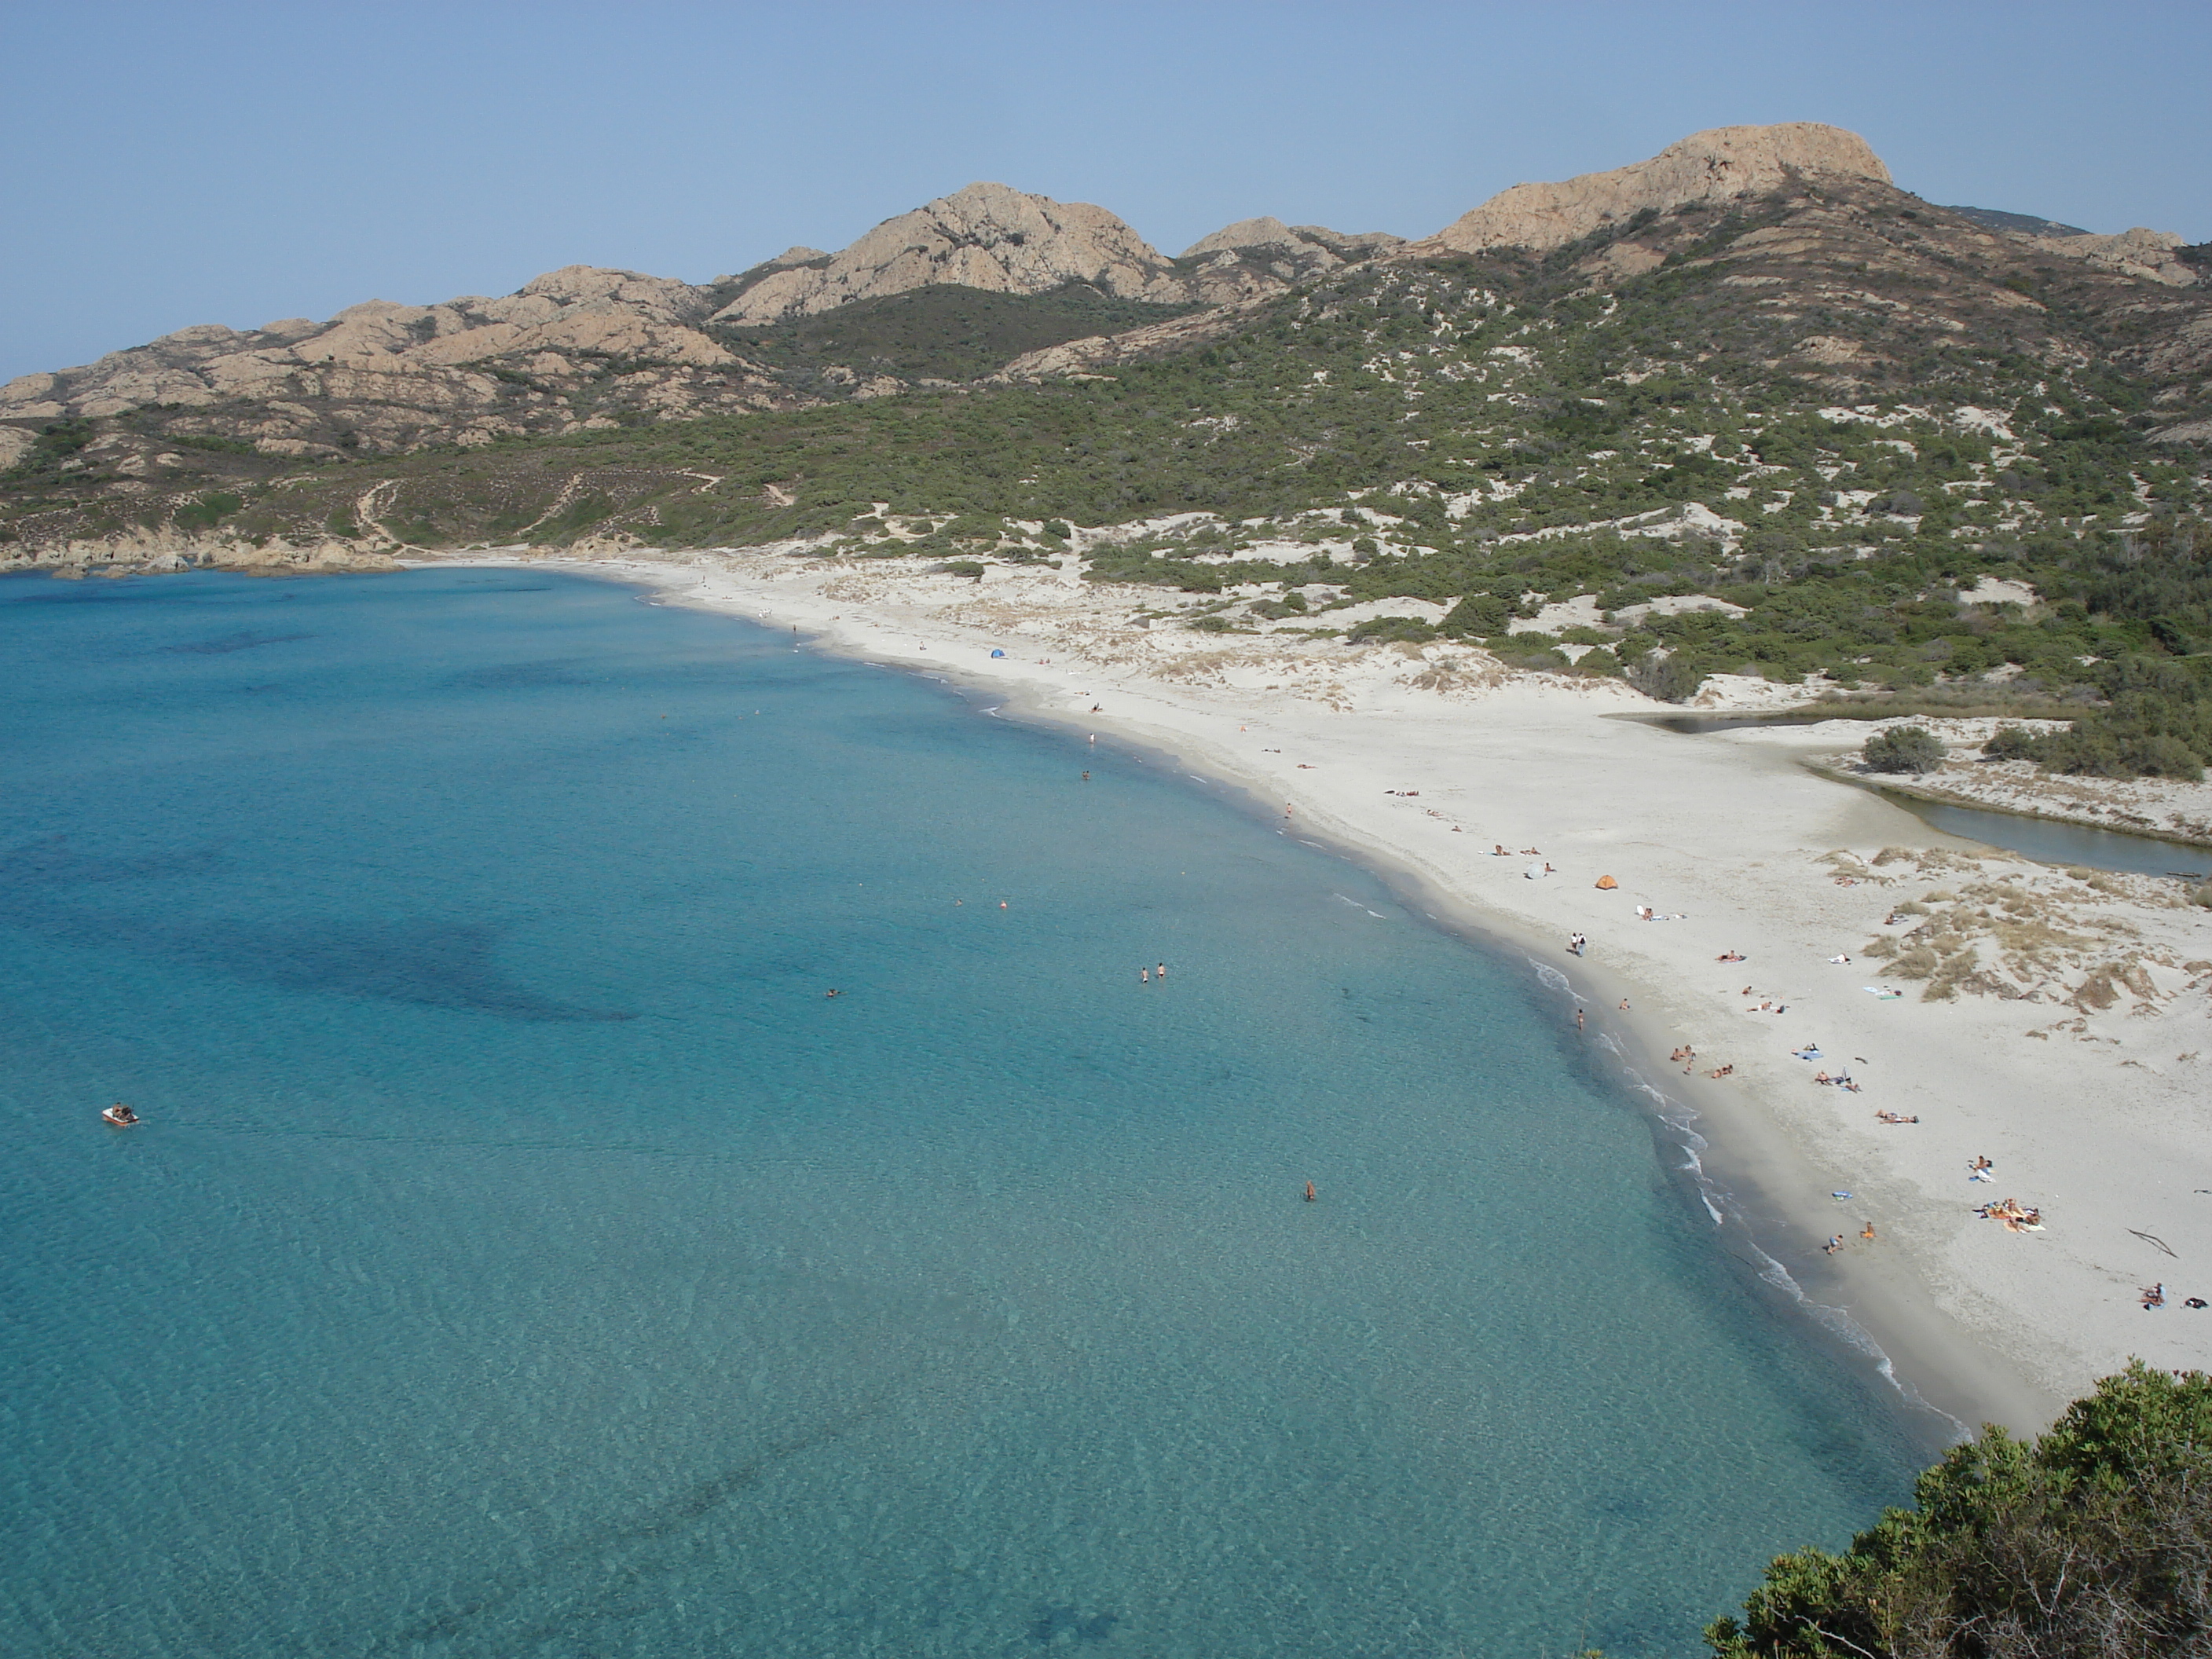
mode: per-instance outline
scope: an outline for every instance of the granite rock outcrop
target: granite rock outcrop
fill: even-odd
[[[634,413],[662,418],[777,405],[779,390],[769,376],[699,330],[711,307],[708,289],[632,271],[573,265],[539,276],[506,297],[465,296],[428,307],[368,300],[322,323],[292,318],[241,332],[217,324],[192,326],[76,368],[19,377],[0,387],[0,422],[96,419],[153,405],[202,413],[201,434],[252,444],[264,453],[308,456],[405,449],[425,441],[473,445],[537,431],[576,429]]]
[[[1397,250],[1408,258],[1479,252],[1504,246],[1544,249],[1566,245],[1644,212],[1661,213],[1691,204],[1766,193],[1801,177],[1825,174],[1889,185],[1889,171],[1862,137],[1845,130],[1817,123],[1788,123],[1771,125],[1723,127],[1692,134],[1644,161],[1558,182],[1516,184],[1485,202],[1432,236]]]
[[[794,261],[763,269],[714,313],[714,321],[736,326],[758,325],[932,285],[950,284],[1000,293],[1041,294],[1075,283],[1087,283],[1115,298],[1171,303],[1183,301],[1187,294],[1171,264],[1116,215],[1089,204],[1064,204],[994,183],[980,182],[883,222],[826,261]]]

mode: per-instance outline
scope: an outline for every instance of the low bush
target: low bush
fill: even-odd
[[[1933,772],[1942,767],[1948,753],[1942,743],[1922,726],[1901,726],[1880,732],[1867,740],[1862,751],[1866,769],[1880,773],[1919,775]]]
[[[1385,615],[1354,625],[1346,634],[1350,643],[1382,643],[1400,641],[1422,643],[1435,640],[1438,635],[1437,628],[1417,618]]]
[[[1774,1559],[1740,1616],[1718,1619],[1705,1632],[1710,1648],[1725,1659],[1841,1659],[1841,1656],[1924,1656],[1926,1659],[2095,1659],[2203,1653],[2212,1643],[2212,1379],[2201,1371],[2155,1371],[2137,1360],[2072,1405],[2047,1433],[2027,1443],[1993,1425],[1927,1470],[1916,1483],[1914,1508],[1890,1510],[1839,1555],[1813,1547]]]
[[[1626,678],[1637,690],[1658,701],[1677,703],[1685,702],[1698,690],[1705,677],[1702,671],[1693,667],[1679,654],[1662,655],[1652,651],[1626,668]]]

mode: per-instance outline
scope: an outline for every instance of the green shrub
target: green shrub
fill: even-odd
[[[1354,644],[1392,641],[1425,642],[1438,637],[1438,629],[1414,617],[1385,615],[1354,625],[1346,634],[1347,641]]]
[[[1506,599],[1490,592],[1469,593],[1458,601],[1443,620],[1441,631],[1454,637],[1491,637],[1504,634],[1510,624],[1512,607]]]
[[[2034,733],[2020,726],[2006,725],[1998,727],[1983,746],[1981,752],[1985,758],[2003,761],[2035,759],[2038,748],[2038,739]]]
[[[1663,702],[1682,704],[1697,693],[1705,677],[1702,671],[1691,665],[1679,653],[1662,656],[1655,650],[1627,667],[1625,673],[1631,684],[1648,696]]]
[[[1862,750],[1866,769],[1878,773],[1921,775],[1940,769],[1948,754],[1943,744],[1922,726],[1902,726],[1880,732],[1867,740]]]
[[[196,532],[213,529],[228,515],[239,510],[244,503],[240,496],[226,491],[211,491],[177,508],[173,515],[174,523],[179,529]]]
[[[2201,1654],[2212,1637],[2212,1380],[2201,1371],[2163,1373],[2136,1361],[2071,1406],[2051,1430],[2030,1443],[1991,1425],[1924,1473],[1916,1484],[1914,1508],[1890,1510],[1839,1555],[1811,1547],[1772,1559],[1740,1617],[1723,1617],[1705,1630],[1707,1644],[1725,1659],[1833,1659],[1847,1655],[1925,1656],[1927,1659],[2014,1659]]]

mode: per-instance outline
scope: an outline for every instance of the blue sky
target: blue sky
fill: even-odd
[[[593,3],[51,4],[0,0],[0,104],[11,137],[0,172],[0,376],[71,364],[190,324],[323,315],[369,296],[419,302],[513,289],[541,270],[580,261],[703,281],[802,242],[834,249],[886,217],[979,178],[1110,208],[1170,253],[1229,221],[1262,213],[1345,228],[1426,234],[1506,185],[1626,164],[1703,126],[1797,119],[1826,120],[1864,134],[1904,186],[1930,199],[2036,212],[2103,231],[2141,224],[2212,240],[2212,3],[2070,4],[1183,3],[966,5]]]

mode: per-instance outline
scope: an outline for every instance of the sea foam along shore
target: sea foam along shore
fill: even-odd
[[[1415,883],[1432,914],[1518,945],[1559,973],[1620,1040],[1631,1069],[1696,1113],[1711,1164],[1761,1217],[1761,1244],[1816,1303],[1843,1310],[1891,1355],[1903,1382],[1952,1417],[2031,1427],[2133,1354],[2161,1366],[2203,1364],[2212,1348],[2212,1312],[2181,1305],[2212,1291],[2212,931],[2170,882],[2074,876],[1944,836],[1879,797],[1813,775],[1799,761],[1838,746],[1827,725],[1686,737],[1605,715],[1649,704],[1617,684],[1501,674],[1483,653],[1456,646],[1353,647],[1296,636],[1230,641],[1154,623],[1158,590],[1101,587],[1054,569],[995,571],[989,585],[895,562],[813,560],[781,548],[558,561],[568,568],[659,587],[671,598],[791,629],[823,648],[1002,692],[1011,712],[1170,752],[1191,769],[1239,786],[1288,827]],[[1948,932],[1932,978],[1885,977],[1863,947],[1936,916]],[[1978,1217],[1975,1207],[2008,1196],[2042,1213],[2037,1231]],[[2012,974],[1965,975],[1961,963],[2009,961]],[[2137,1287],[2164,1282],[2166,1306],[2145,1310]],[[1858,1092],[1814,1082],[1821,1072],[1850,1073]],[[1978,1156],[1993,1160],[1992,1183],[1967,1179]],[[1687,1072],[1665,1056],[1687,1044],[1697,1056]],[[1575,933],[1589,938],[1583,958],[1564,952]]]

